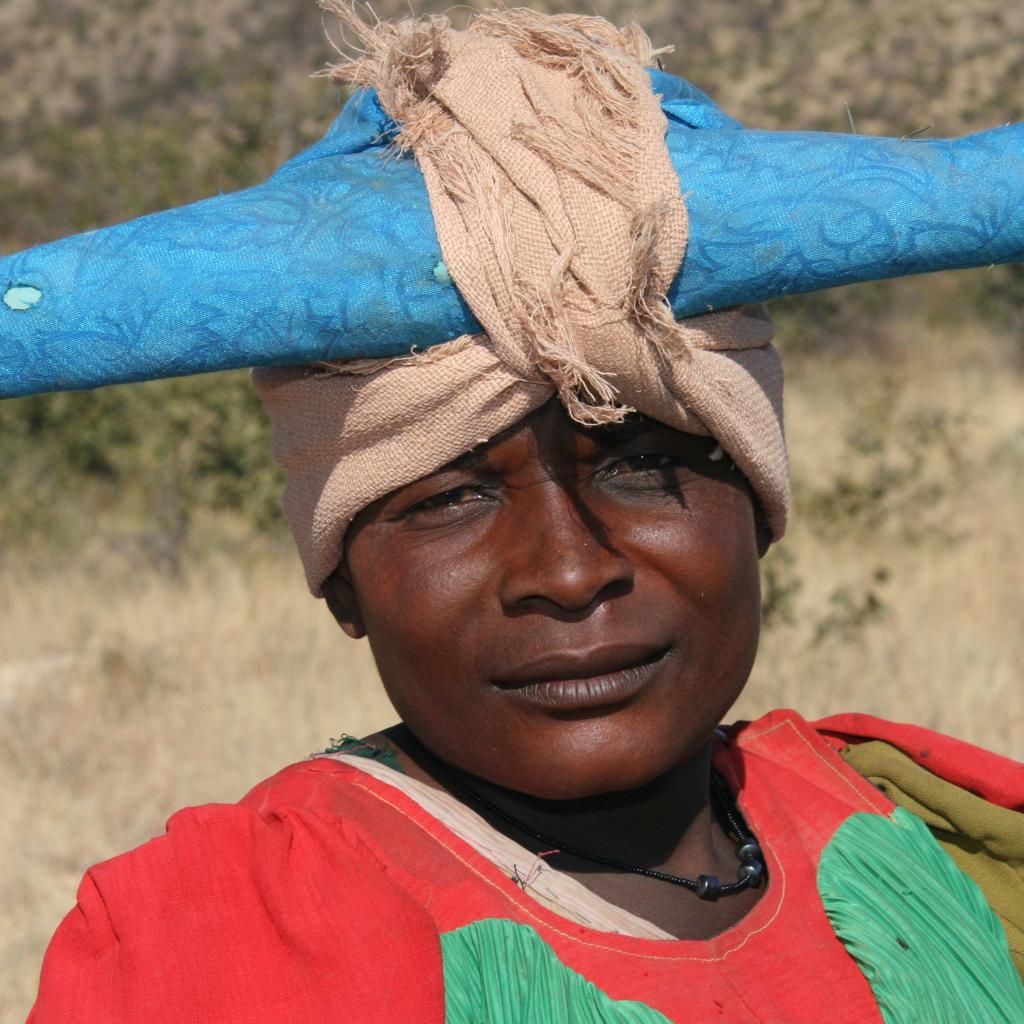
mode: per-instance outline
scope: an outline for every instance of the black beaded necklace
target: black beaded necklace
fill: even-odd
[[[713,900],[759,886],[764,874],[764,864],[761,849],[734,804],[726,786],[718,774],[712,770],[711,779],[712,805],[736,846],[736,851],[740,864],[737,881],[723,884],[715,875],[702,874],[692,879],[656,869],[633,865],[586,851],[535,830],[501,809],[474,789],[450,766],[431,755],[431,760],[440,768],[446,782],[490,814],[535,840],[553,848],[554,852],[569,854],[578,858],[628,873],[639,874],[688,889],[704,900]]]

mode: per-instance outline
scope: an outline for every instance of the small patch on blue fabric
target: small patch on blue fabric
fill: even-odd
[[[452,278],[445,262],[441,260],[433,267],[433,276],[438,283],[445,286],[451,286],[453,282]]]
[[[28,311],[37,305],[42,298],[42,293],[37,287],[26,285],[15,285],[8,288],[4,294],[3,299],[4,304],[12,311]]]

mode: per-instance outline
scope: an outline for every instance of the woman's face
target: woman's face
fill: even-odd
[[[640,787],[701,750],[747,680],[757,645],[760,616],[757,531],[749,486],[726,458],[711,459],[716,444],[637,417],[619,427],[581,428],[553,400],[512,429],[429,477],[396,491],[360,513],[347,535],[346,560],[325,587],[332,610],[348,633],[368,636],[388,695],[408,728],[438,757],[496,784],[548,799],[572,798]]]

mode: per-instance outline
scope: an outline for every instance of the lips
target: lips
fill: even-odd
[[[668,647],[645,644],[629,644],[603,647],[584,652],[561,652],[525,662],[494,680],[493,685],[516,699],[553,708],[586,709],[622,703],[639,693],[660,669],[668,653]]]

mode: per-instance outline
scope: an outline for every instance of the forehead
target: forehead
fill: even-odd
[[[573,421],[557,399],[553,399],[508,430],[450,463],[445,469],[497,468],[506,464],[538,459],[543,462],[560,461],[588,461],[599,458],[608,452],[631,447],[639,443],[669,444],[675,450],[707,457],[718,445],[713,438],[684,433],[637,413],[629,414],[622,422],[595,426],[584,426]]]

